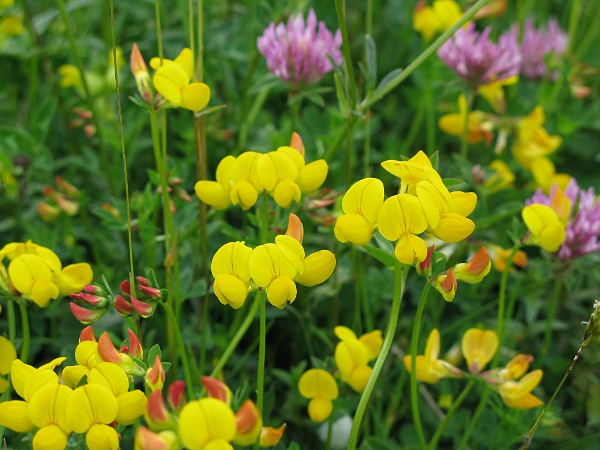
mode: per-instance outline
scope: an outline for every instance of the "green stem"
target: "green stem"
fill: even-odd
[[[16,337],[16,317],[14,305],[13,301],[9,299],[7,302],[8,320],[8,339],[14,344]]]
[[[545,329],[542,351],[539,360],[540,367],[548,351],[552,334],[552,327],[555,317],[558,305],[558,301],[563,290],[564,285],[562,275],[555,275],[555,279],[551,295]]]
[[[167,302],[161,302],[161,304],[173,329],[179,352],[179,357],[182,361],[188,399],[193,399],[193,382],[187,352],[185,347],[180,329],[178,325],[177,319],[170,304]]]
[[[491,0],[479,0],[451,27],[443,33],[424,51],[411,63],[402,71],[386,84],[384,87],[378,88],[360,104],[359,110],[364,111],[380,100],[406,79],[432,55],[436,52],[441,45],[447,40],[460,28],[467,22],[473,18],[477,12],[483,8]]]
[[[155,0],[155,12],[156,30],[157,38],[158,52],[160,60],[162,66],[164,56],[163,47],[162,37],[161,18],[160,4],[160,0]]]
[[[469,140],[468,142],[469,132],[469,115],[473,107],[474,100],[475,94],[472,87],[467,86],[465,97],[466,97],[466,109],[464,112],[464,119],[462,136],[461,141],[461,153],[462,158],[467,159]]]
[[[106,145],[105,144],[100,122],[92,95],[85,75],[84,68],[76,43],[75,38],[67,13],[64,0],[56,0],[69,42],[72,55],[75,63],[81,75],[81,81],[84,91],[86,97],[86,101],[92,115],[92,121],[95,127],[101,156],[102,163],[104,167],[104,174],[111,174],[111,163]],[[113,177],[108,175],[108,181],[110,190],[114,193]]]
[[[226,364],[241,340],[247,331],[250,325],[254,319],[260,303],[264,301],[259,293],[261,291],[257,291],[254,301],[244,321],[237,329],[236,333],[223,353],[212,371],[210,377],[216,377]]]
[[[335,0],[336,11],[338,22],[342,37],[342,48],[345,70],[347,79],[346,88],[350,92],[346,92],[348,98],[353,109],[355,107],[357,96],[356,81],[354,73],[350,49],[347,27],[346,25],[345,0]]]
[[[472,379],[465,387],[463,390],[453,403],[443,420],[441,421],[432,438],[428,446],[430,450],[436,450],[438,442],[450,420],[453,416],[456,411],[462,404],[462,403],[475,384]]]
[[[412,415],[420,446],[422,449],[426,448],[426,443],[421,421],[418,402],[417,380],[416,376],[417,370],[417,352],[421,321],[431,284],[427,281],[421,295],[414,321],[411,343],[411,369],[410,382]]]
[[[435,106],[432,85],[432,81],[434,78],[433,69],[433,65],[429,64],[427,72],[425,91],[426,125],[426,154],[431,155],[436,151],[436,135]]]
[[[407,268],[400,263],[396,262],[394,274],[394,292],[392,305],[382,348],[373,368],[371,375],[361,396],[354,418],[348,446],[348,450],[355,450],[356,448],[362,420],[364,415],[371,395],[389,352],[393,341],[397,325],[406,280]]]
[[[21,355],[20,360],[26,363],[29,355],[30,343],[30,329],[28,316],[27,305],[23,302],[19,302],[19,307],[21,315],[21,322],[22,326],[23,340],[21,350]]]
[[[260,320],[259,343],[258,374],[257,372],[257,407],[260,414],[264,418],[264,379],[266,350],[266,301],[261,296],[262,291],[257,291],[257,297],[259,297],[260,309]],[[258,435],[253,447],[256,450],[260,449],[260,435]]]
[[[326,445],[326,450],[330,450],[331,448],[333,433],[333,422],[334,422],[333,418],[333,414],[331,414],[328,420],[327,432]]]
[[[498,348],[501,350],[504,339],[504,322],[505,312],[506,296],[508,280],[509,275],[512,269],[512,262],[515,255],[520,247],[520,243],[516,241],[507,260],[505,268],[502,274],[498,299],[497,325],[496,332],[499,343]],[[493,363],[495,364],[501,352],[497,352]]]
[[[130,269],[130,285],[135,292],[133,251],[132,236],[131,213],[128,179],[127,161],[125,147],[123,125],[123,120],[120,95],[120,87],[118,73],[118,69],[115,63],[114,70],[116,95],[120,137],[125,193],[125,197],[127,220],[127,226],[128,246]],[[116,42],[115,31],[114,8],[113,0],[110,0],[111,31],[113,51],[113,58],[116,62]],[[87,219],[87,214],[83,217]]]
[[[488,399],[492,389],[487,388],[481,396],[478,405],[472,418],[467,429],[463,435],[463,437],[459,445],[459,450],[464,450],[468,443],[470,437],[477,424],[480,417],[487,404]]]

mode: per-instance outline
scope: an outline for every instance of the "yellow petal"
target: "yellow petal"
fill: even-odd
[[[538,238],[538,243],[542,248],[548,252],[553,253],[557,251],[560,247],[564,241],[566,237],[566,233],[565,226],[558,222],[547,226],[543,229]]]
[[[272,281],[283,274],[292,280],[296,275],[297,271],[292,263],[288,261],[279,248],[274,243],[269,243],[258,246],[254,249],[250,255],[249,262],[250,275],[254,282],[260,287],[267,288]]]
[[[61,377],[64,383],[70,387],[74,389],[79,383],[83,377],[87,375],[91,371],[88,367],[81,365],[77,365],[73,366],[67,366],[63,369],[61,373]]]
[[[15,400],[13,401],[5,401],[0,404],[0,426],[8,428],[19,433],[25,433],[33,430],[35,427],[29,416],[28,411],[29,406],[27,402]]]
[[[278,205],[283,208],[289,208],[294,201],[299,203],[301,196],[301,192],[299,186],[294,182],[290,180],[283,180],[277,184],[272,193],[273,198]]]
[[[25,398],[25,386],[30,377],[36,372],[36,369],[32,366],[26,364],[18,359],[14,359],[11,365],[10,373],[12,384],[14,389],[20,397]]]
[[[193,54],[189,48],[184,48],[176,58],[175,57],[174,63],[178,65],[183,69],[187,76],[188,80],[192,79],[194,75],[194,67]]]
[[[158,69],[154,76],[153,81],[156,90],[167,100],[177,106],[179,106],[182,100],[182,90],[189,84],[189,79],[183,69],[179,66],[175,64],[171,64],[162,67]]]
[[[348,242],[361,246],[369,242],[372,236],[373,230],[372,226],[365,217],[359,214],[345,214],[337,219],[334,229],[334,233],[337,240],[343,243]]]
[[[147,399],[143,392],[138,389],[125,393],[117,397],[118,407],[118,414],[115,421],[122,425],[129,425],[134,423],[141,416],[146,412]]]
[[[318,397],[313,399],[309,402],[308,409],[309,416],[312,421],[319,423],[325,421],[331,414],[333,410],[333,405],[331,401],[322,397]]]
[[[36,433],[33,439],[33,450],[52,450],[65,449],[67,445],[67,436],[63,430],[59,426],[52,424],[39,429]]]
[[[215,279],[213,287],[215,294],[221,303],[224,305],[228,304],[235,309],[240,308],[245,302],[248,292],[248,285],[235,275],[224,274],[220,274],[215,277]]]
[[[433,235],[446,242],[452,243],[461,241],[467,238],[475,229],[475,225],[473,221],[456,213],[445,213],[440,217],[440,221],[437,227],[429,230]]]
[[[39,280],[50,280],[52,273],[48,266],[44,263],[43,259],[36,255],[30,254],[25,254],[11,261],[8,268],[8,274],[14,287],[20,292],[25,294],[29,294],[35,283]]]
[[[118,412],[118,403],[112,392],[105,387],[97,384],[89,384],[78,387],[74,390],[67,402],[67,420],[73,431],[80,433],[84,433],[95,424],[107,424],[111,423],[116,419]]]
[[[473,192],[469,192],[455,191],[450,193],[450,199],[449,212],[456,213],[465,217],[469,216],[475,208],[477,203],[477,195]]]
[[[181,92],[181,101],[179,105],[181,107],[192,111],[197,112],[205,108],[210,99],[210,88],[205,83],[191,83],[183,88]]]
[[[417,236],[410,234],[403,234],[396,244],[394,253],[397,260],[404,264],[413,264],[417,260],[421,263],[427,256],[427,246],[424,240]]]
[[[498,338],[495,332],[488,330],[487,331],[474,328],[467,330],[463,336],[461,344],[462,352],[472,373],[479,373],[493,357],[498,347]]]
[[[368,222],[374,223],[377,219],[379,209],[383,203],[384,193],[383,183],[379,179],[373,178],[365,178],[353,184],[348,190],[344,196],[342,202],[342,207],[345,214],[359,214],[365,217]]]
[[[369,358],[368,350],[366,346],[357,339],[355,340],[347,339],[338,343],[335,350],[334,357],[338,368],[344,380],[348,379],[355,367],[367,365]]]
[[[299,391],[302,396],[309,399],[317,397],[333,400],[337,398],[339,393],[337,384],[333,376],[328,372],[322,369],[310,369],[301,376],[298,386]]]
[[[302,274],[304,270],[304,262],[305,252],[302,244],[292,237],[285,235],[278,235],[275,239],[276,245],[288,261],[292,264],[299,274]]]
[[[374,330],[374,331],[364,334],[359,338],[359,341],[364,344],[368,351],[368,357],[369,361],[376,359],[380,352],[383,343],[382,334],[380,330]]]
[[[91,370],[88,375],[88,384],[98,384],[103,386],[110,390],[116,398],[129,391],[129,380],[127,375],[123,369],[119,365],[109,362],[102,362]]]
[[[50,299],[54,299],[58,298],[59,290],[57,286],[52,282],[46,279],[40,279],[35,281],[31,288],[29,296],[38,306],[43,308],[48,306]]]
[[[229,194],[219,182],[202,180],[196,183],[194,189],[196,194],[201,201],[219,210],[227,208],[231,203]]]
[[[294,279],[296,282],[309,287],[321,284],[329,278],[333,272],[336,266],[336,259],[334,254],[327,250],[322,250],[308,256],[304,260],[304,270],[302,274],[298,273]]]
[[[350,328],[343,326],[338,326],[334,327],[334,333],[341,341],[351,339],[355,340],[358,339],[356,335]]]
[[[29,408],[28,413],[33,423],[38,427],[44,427],[52,424],[60,426],[63,431],[67,433],[71,431],[70,427],[66,419],[66,408],[68,400],[73,391],[70,387],[60,384],[49,384],[39,389],[32,397],[29,403]]]
[[[328,166],[325,160],[321,159],[305,165],[300,171],[298,178],[296,182],[303,194],[309,194],[319,189],[326,179],[328,172]]]
[[[212,398],[205,398],[187,403],[183,408],[179,416],[178,430],[181,441],[184,446],[191,449],[203,449],[206,444],[212,440],[219,439],[229,441],[233,439],[236,433],[236,420],[233,412],[227,404],[220,400]]]
[[[24,394],[23,398],[29,402],[35,393],[42,388],[46,386],[53,385],[58,385],[58,376],[51,370],[37,370],[27,379],[24,390]]]
[[[425,352],[425,357],[426,361],[430,362],[438,359],[440,348],[440,337],[439,330],[434,328],[430,333],[427,342]]]
[[[235,205],[239,204],[245,212],[257,203],[258,197],[258,191],[255,186],[248,181],[244,180],[241,180],[234,185],[231,190],[230,195],[231,202]]]
[[[280,309],[284,307],[287,301],[291,303],[295,300],[297,293],[297,288],[294,282],[288,277],[284,275],[276,278],[271,282],[266,291],[267,299],[272,305]]]
[[[6,375],[6,374],[10,373],[12,362],[17,359],[16,349],[15,348],[11,341],[4,337],[0,335],[0,374]]]
[[[75,264],[72,264],[63,268],[61,272],[55,273],[52,281],[55,283],[59,290],[60,295],[67,295],[75,293],[83,289],[85,285],[90,284],[93,280],[93,271],[91,267],[88,263],[79,263]]]
[[[393,241],[397,240],[404,233],[410,233],[419,234],[426,230],[428,224],[427,219],[417,198],[409,194],[398,194],[387,199],[381,207],[377,221],[380,232],[384,238]]]
[[[119,438],[116,430],[108,425],[102,424],[93,424],[86,435],[86,443],[89,450],[117,450],[119,447]]]
[[[352,372],[347,382],[352,388],[356,392],[360,393],[364,390],[372,372],[372,368],[367,365],[362,365],[355,368]]]

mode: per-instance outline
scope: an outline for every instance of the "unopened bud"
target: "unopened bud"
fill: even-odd
[[[448,302],[452,302],[454,298],[457,288],[457,282],[452,268],[445,273],[440,275],[432,282],[434,287],[441,293],[444,299]]]
[[[483,279],[489,272],[491,268],[491,263],[489,255],[485,247],[481,247],[475,255],[466,263],[458,264],[453,268],[456,279],[471,284],[475,284],[481,282]]]
[[[246,400],[237,412],[236,415],[236,426],[237,430],[233,441],[237,444],[244,446],[248,446],[255,442],[262,429],[262,420],[257,407],[252,400]]]

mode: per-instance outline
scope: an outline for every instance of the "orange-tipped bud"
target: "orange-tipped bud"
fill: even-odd
[[[435,248],[434,244],[428,248],[426,257],[423,261],[418,263],[416,267],[418,274],[426,276],[431,276],[432,269],[431,264],[433,253]]]
[[[162,390],[163,385],[165,380],[165,371],[161,361],[159,355],[156,355],[155,360],[152,367],[146,371],[146,386],[150,388],[152,392],[153,391]]]
[[[503,15],[506,10],[508,4],[508,0],[492,0],[475,15],[475,19],[490,18],[495,18]]]
[[[105,361],[114,363],[118,365],[129,375],[141,376],[145,373],[143,369],[137,365],[129,355],[119,352],[111,341],[107,332],[105,331],[98,341],[98,351],[101,357]]]
[[[136,432],[134,448],[137,450],[169,450],[176,447],[177,437],[173,432],[154,433],[154,432],[143,426],[139,426]]]
[[[169,403],[174,410],[178,410],[184,405],[185,401],[185,382],[181,380],[177,380],[172,383],[169,387],[168,392],[168,399]]]
[[[72,313],[77,320],[83,324],[90,324],[95,322],[101,318],[106,310],[100,309],[87,309],[73,302],[72,301],[69,305]]]
[[[237,428],[236,435],[234,439],[235,443],[243,446],[247,446],[255,442],[262,429],[262,420],[258,409],[252,400],[246,400],[236,414],[236,424]]]
[[[158,304],[154,302],[152,303],[141,301],[133,297],[129,297],[131,298],[131,303],[134,309],[141,317],[146,318],[152,316]]]
[[[457,288],[457,282],[452,268],[445,273],[440,275],[433,281],[433,285],[442,295],[444,299],[448,302],[452,302],[454,298]]]
[[[150,77],[145,62],[137,45],[138,44],[133,43],[130,61],[130,65],[133,76],[134,75],[137,87],[140,94],[145,101],[150,104],[152,101],[152,93],[149,86]]]
[[[77,188],[66,181],[60,176],[56,175],[54,178],[57,185],[65,195],[72,198],[77,197],[79,193],[79,191]]]
[[[200,379],[209,396],[220,400],[230,405],[231,401],[232,394],[230,388],[226,384],[219,380],[212,377],[204,376]]]
[[[91,341],[96,342],[96,339],[94,333],[93,326],[89,325],[82,330],[79,337],[79,342],[86,341]]]
[[[123,316],[130,316],[133,312],[133,307],[131,303],[122,296],[118,295],[115,299],[114,303],[114,307],[117,312],[118,313]]]
[[[140,359],[144,358],[143,357],[143,349],[141,343],[138,338],[132,330],[128,328],[129,343],[128,354],[133,357]]]
[[[463,281],[472,284],[478,283],[482,281],[484,277],[488,274],[491,268],[491,262],[490,257],[485,247],[481,247],[471,260],[466,263],[457,264],[454,268],[454,273],[457,280]]]
[[[303,225],[300,219],[294,213],[290,213],[288,221],[288,227],[287,225],[286,235],[291,237],[295,239],[302,244],[304,231],[303,229]]]
[[[305,151],[303,142],[301,137],[298,133],[294,131],[292,134],[290,142],[290,147],[294,148],[295,149],[303,155],[305,154]]]
[[[43,201],[38,204],[38,213],[41,218],[46,222],[52,222],[60,215],[61,211],[60,209],[47,203]]]
[[[153,429],[167,429],[171,424],[172,420],[165,403],[160,390],[154,390],[148,397],[146,416],[146,419]]]
[[[260,443],[260,447],[271,447],[277,445],[284,433],[286,426],[285,422],[281,427],[277,428],[269,427],[263,427],[261,432]]]

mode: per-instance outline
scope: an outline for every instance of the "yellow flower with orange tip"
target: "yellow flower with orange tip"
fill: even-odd
[[[90,265],[86,263],[72,264],[63,268],[60,260],[56,254],[51,250],[28,241],[27,243],[9,243],[0,250],[0,263],[5,257],[10,260],[7,272],[8,277],[13,288],[24,297],[31,300],[41,307],[46,307],[51,299],[56,299],[60,295],[68,295],[82,290],[85,285],[91,283],[94,275]]]
[[[498,338],[495,332],[490,330],[484,330],[473,328],[466,331],[462,338],[461,345],[462,352],[471,373],[476,374],[480,372],[492,359],[498,348]]]
[[[210,97],[210,88],[206,84],[197,82],[189,83],[194,75],[194,69],[193,54],[189,48],[184,48],[174,61],[166,59],[154,58],[150,61],[151,67],[156,70],[153,79],[153,83],[156,90],[168,101],[175,106],[197,112],[201,110],[208,104]]]
[[[277,445],[281,439],[284,433],[286,427],[286,423],[283,423],[279,428],[269,427],[263,427],[261,432],[260,441],[260,447],[266,448],[267,447],[271,447]]]
[[[552,253],[556,252],[564,241],[566,236],[565,224],[560,221],[555,211],[551,207],[541,204],[535,203],[523,208],[522,215],[524,221],[531,234],[528,241],[539,246],[546,251]]]
[[[541,106],[537,106],[530,115],[520,120],[517,130],[517,136],[514,144],[512,150],[516,160],[527,170],[531,170],[533,161],[540,157],[546,156],[554,152],[562,144],[562,138],[559,136],[551,136],[542,126],[545,120],[544,110]]]
[[[333,376],[328,372],[322,369],[310,369],[303,374],[299,381],[298,388],[301,395],[310,400],[308,410],[310,419],[315,422],[323,422],[330,416],[333,410],[333,405],[332,401],[336,399],[339,393],[337,384]]]
[[[560,173],[556,173],[556,168],[553,162],[547,157],[542,156],[532,160],[531,165],[531,172],[538,187],[542,189],[545,194],[548,194],[553,186],[555,185],[564,190],[568,184],[571,178],[568,174]]]
[[[202,398],[202,399],[190,402],[185,405],[179,414],[178,431],[181,442],[185,447],[191,450],[233,450],[233,446],[230,443],[234,438],[236,434],[236,421],[234,413],[228,405],[222,401],[214,398]]]
[[[215,294],[221,303],[224,305],[228,304],[235,309],[240,308],[244,303],[250,288],[250,275],[249,262],[252,249],[246,246],[244,242],[229,242],[217,250],[211,262],[211,272],[215,280],[213,286]]]
[[[461,375],[460,371],[449,363],[438,358],[440,350],[440,335],[438,329],[433,329],[430,333],[426,344],[425,355],[416,355],[416,379],[422,382],[434,384],[443,378]],[[403,360],[406,368],[410,373],[412,365],[412,360],[411,355],[406,355]]]
[[[460,263],[454,266],[453,271],[457,280],[466,282],[470,284],[475,284],[481,282],[486,275],[491,271],[491,262],[489,254],[485,247],[481,247],[473,257],[466,263]]]
[[[373,178],[365,178],[353,184],[347,191],[342,200],[342,207],[344,214],[338,218],[335,225],[334,232],[337,239],[342,243],[349,242],[358,245],[364,245],[369,241],[377,225],[377,217],[384,200],[384,189],[383,184],[379,179]]]
[[[475,143],[483,141],[488,146],[493,138],[493,132],[494,125],[488,118],[486,114],[480,111],[470,111],[467,115],[467,101],[465,96],[461,94],[458,100],[458,106],[459,112],[444,115],[439,119],[438,124],[441,129],[448,134],[462,138],[464,134],[465,120],[467,121],[467,141],[470,143]]]
[[[504,369],[500,370],[499,374],[505,381],[518,379],[526,373],[529,367],[529,364],[533,361],[534,357],[531,355],[522,354],[518,354],[508,362]]]
[[[156,433],[143,426],[139,426],[136,431],[134,443],[134,450],[173,450],[179,448],[178,438],[175,432],[168,430]]]
[[[449,302],[453,301],[458,287],[456,278],[454,274],[453,268],[451,268],[438,276],[432,281],[432,285],[434,286],[439,293],[441,293],[445,301]]]
[[[337,367],[340,372],[343,381],[348,384],[357,392],[362,392],[365,388],[372,371],[372,368],[368,365],[369,361],[376,359],[381,349],[383,342],[380,329],[365,334],[358,338],[353,331],[346,327],[342,326],[338,326],[334,328],[334,332],[341,341],[337,344],[334,355]]]
[[[255,442],[261,433],[262,429],[262,419],[255,403],[251,400],[247,399],[235,414],[236,420],[236,434],[233,440],[233,442],[239,445],[246,446],[250,445]]]
[[[503,248],[497,245],[490,244],[488,247],[490,251],[492,262],[495,269],[500,272],[504,272],[508,260],[513,250]],[[518,250],[514,255],[511,261],[511,263],[521,268],[526,267],[527,263],[527,256],[525,252]],[[509,270],[513,270],[512,268]]]
[[[397,260],[404,264],[412,264],[416,260],[420,262],[426,258],[427,254],[427,247],[424,240],[417,235],[425,231],[429,225],[425,214],[417,197],[407,194],[398,194],[387,199],[380,208],[377,222],[381,235],[385,238],[391,241],[397,241],[395,248],[395,255]]]
[[[530,392],[540,383],[544,371],[538,369],[531,372],[525,375],[518,381],[507,381],[499,385],[497,389],[503,401],[508,407],[518,409],[529,409],[541,406],[544,403]]]
[[[12,362],[17,359],[17,355],[16,350],[12,342],[3,336],[0,336],[0,375],[7,375],[10,373]],[[9,384],[8,381],[3,378],[0,378],[0,395],[7,389]]]

